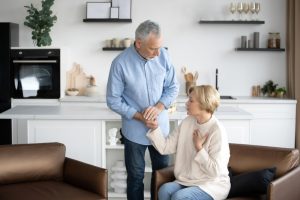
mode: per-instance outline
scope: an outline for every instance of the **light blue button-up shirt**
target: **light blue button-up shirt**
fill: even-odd
[[[167,108],[161,112],[158,117],[158,122],[164,135],[167,136],[169,133],[169,121],[167,109],[175,100],[178,94],[179,86],[176,77],[174,66],[171,64],[167,50],[164,48],[160,48],[160,55],[152,59],[147,60],[140,56],[133,45],[125,50],[113,60],[110,70],[107,86],[106,98],[108,107],[112,110],[121,115],[122,119],[122,134],[129,140],[136,143],[146,145],[150,145],[150,142],[146,136],[148,129],[143,122],[136,120],[133,118],[136,112],[143,112],[148,107],[160,102]]]

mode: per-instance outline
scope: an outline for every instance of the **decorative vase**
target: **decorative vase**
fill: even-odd
[[[186,82],[186,93],[188,97],[189,93],[189,89],[197,84],[195,83],[197,82]]]

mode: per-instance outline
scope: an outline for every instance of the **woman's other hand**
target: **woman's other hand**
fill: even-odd
[[[148,128],[153,130],[157,128],[158,126],[158,120],[154,119],[156,120],[145,120],[145,124]]]
[[[201,135],[199,130],[197,128],[195,131],[194,129],[193,135],[193,139],[194,145],[196,149],[197,152],[201,150],[203,148],[203,144],[204,144],[208,136],[208,134],[206,134],[202,136]]]

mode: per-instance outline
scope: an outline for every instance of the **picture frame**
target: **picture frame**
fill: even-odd
[[[86,5],[86,18],[89,19],[108,19],[110,18],[110,14],[111,2],[87,2]]]
[[[113,19],[118,19],[119,17],[119,7],[111,7],[110,12],[110,18]]]
[[[112,0],[112,7],[119,7],[119,19],[131,19],[131,8],[132,0]]]

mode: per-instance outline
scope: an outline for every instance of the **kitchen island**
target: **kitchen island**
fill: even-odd
[[[114,127],[121,128],[121,117],[107,108],[105,104],[93,105],[87,105],[62,104],[49,106],[43,105],[18,105],[0,114],[0,118],[5,119],[15,119],[17,122],[16,129],[19,129],[14,137],[14,143],[32,143],[58,141],[66,144],[67,148],[67,156],[81,160],[95,165],[104,167],[106,166],[105,151],[108,141],[107,131]],[[249,143],[250,135],[250,121],[253,117],[251,114],[238,108],[227,106],[221,106],[215,114],[218,119],[222,121],[228,132],[230,142],[243,143]],[[171,127],[174,128],[187,116],[185,107],[178,106],[177,111],[169,114]]]

